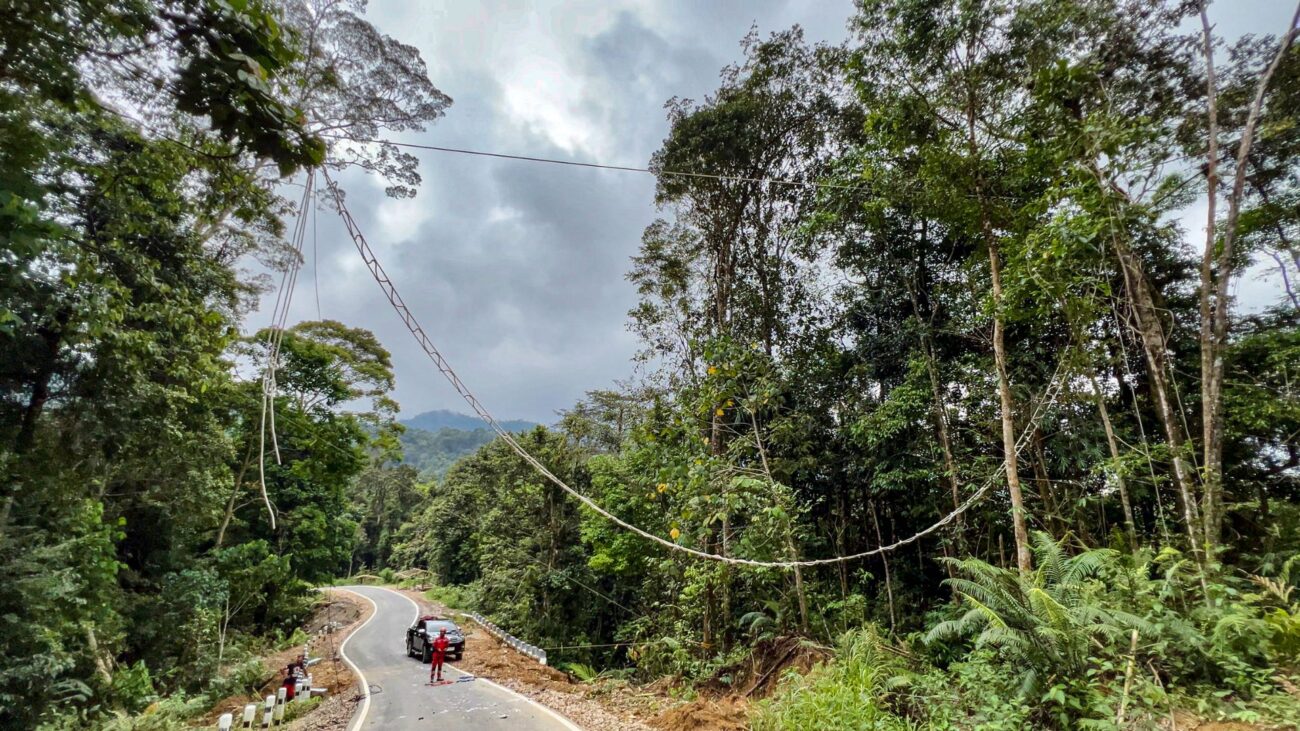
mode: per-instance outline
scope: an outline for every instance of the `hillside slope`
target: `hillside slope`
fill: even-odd
[[[424,412],[410,418],[399,421],[406,426],[432,432],[445,428],[463,431],[472,431],[480,429],[486,429],[487,425],[478,417],[448,410],[441,409]],[[539,424],[535,422],[524,420],[503,420],[499,422],[503,428],[513,432],[519,432],[528,431]]]
[[[401,439],[405,462],[416,468],[424,480],[441,479],[456,460],[475,451],[480,447],[492,441],[496,435],[479,418],[447,410],[436,410],[423,413],[400,421],[407,428]],[[521,432],[534,428],[538,424],[524,420],[507,420],[501,422],[502,426],[512,431]]]

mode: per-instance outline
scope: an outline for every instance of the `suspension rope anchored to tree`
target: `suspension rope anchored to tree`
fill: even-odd
[[[520,457],[551,482],[609,521],[630,532],[672,550],[702,559],[752,567],[788,569],[842,563],[892,551],[915,542],[949,524],[981,499],[993,486],[1005,467],[1006,461],[961,505],[932,525],[911,536],[877,548],[849,555],[818,559],[791,561],[765,561],[719,555],[681,545],[671,540],[651,533],[620,518],[562,480],[519,444],[512,433],[502,427],[463,382],[433,343],[404,301],[380,263],[345,205],[341,191],[323,166],[323,174],[348,233],[371,274],[406,327],[429,358],[471,409]],[[1063,360],[1058,363],[1044,394],[1015,445],[1016,455],[1022,450],[1046,406],[1054,402],[1059,391],[1057,383]]]

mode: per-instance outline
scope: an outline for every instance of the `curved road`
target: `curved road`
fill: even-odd
[[[405,655],[405,630],[413,624],[419,612],[414,602],[404,595],[380,587],[349,586],[341,587],[373,601],[376,611],[364,625],[346,639],[341,650],[343,655],[364,677],[363,683],[369,685],[369,697],[361,706],[349,727],[349,731],[412,731],[426,729],[443,731],[582,731],[569,721],[520,695],[480,678],[439,686],[427,686],[429,667]],[[446,665],[444,675],[447,680],[474,677]]]

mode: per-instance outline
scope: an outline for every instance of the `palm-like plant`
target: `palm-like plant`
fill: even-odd
[[[961,576],[946,581],[969,607],[960,617],[937,624],[925,637],[926,643],[972,637],[977,648],[993,648],[1022,665],[1021,693],[1034,693],[1056,678],[1081,676],[1093,647],[1105,647],[1124,638],[1132,629],[1149,630],[1146,620],[1103,604],[1104,586],[1096,578],[1099,572],[1118,560],[1119,553],[1110,549],[1095,549],[1069,556],[1063,541],[1057,542],[1045,533],[1035,533],[1033,543],[1037,569],[1023,579],[1017,571],[1000,568],[974,558],[946,559]]]

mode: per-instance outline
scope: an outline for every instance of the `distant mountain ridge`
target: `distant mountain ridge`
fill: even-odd
[[[496,434],[479,418],[448,410],[435,410],[422,413],[407,419],[398,420],[408,429],[401,437],[405,463],[415,467],[423,479],[441,479],[455,462],[496,438]],[[528,420],[507,420],[499,423],[511,432],[525,432],[539,425]]]
[[[487,424],[476,416],[467,415],[449,410],[441,409],[424,412],[407,419],[399,419],[400,424],[410,427],[435,432],[443,428],[447,428],[465,431],[471,431],[488,428]],[[525,420],[503,420],[499,422],[504,429],[513,432],[519,432],[528,431],[540,424]]]

